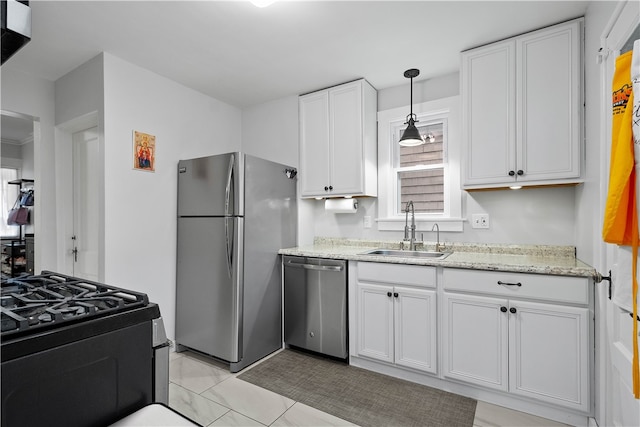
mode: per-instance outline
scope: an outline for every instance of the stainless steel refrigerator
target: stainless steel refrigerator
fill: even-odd
[[[282,347],[282,325],[281,264],[277,253],[280,248],[295,246],[297,217],[295,169],[239,152],[180,161],[178,165],[178,203],[176,313],[176,341],[178,352],[188,347],[230,363],[230,372],[236,372]]]

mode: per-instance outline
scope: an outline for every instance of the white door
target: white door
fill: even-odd
[[[358,355],[372,358],[390,363],[394,362],[393,345],[393,287],[387,286],[359,283],[357,287],[358,331]]]
[[[73,276],[98,281],[98,254],[99,194],[98,157],[99,143],[97,131],[97,127],[74,133],[72,137],[73,147],[73,231],[71,256],[73,257]]]
[[[633,320],[629,314],[612,303],[608,298],[608,282],[602,282],[597,288],[597,318],[601,319],[596,327],[598,347],[596,366],[599,373],[600,385],[597,391],[599,398],[597,404],[597,420],[600,425],[613,426],[640,426],[640,400],[634,399],[632,391],[632,336]],[[604,126],[601,131],[602,157],[600,177],[604,182],[608,181],[611,143],[611,99],[612,83],[615,61],[620,52],[640,24],[640,7],[637,2],[632,1],[619,5],[611,21],[611,26],[605,30],[602,36],[603,43],[601,69],[601,101]],[[613,246],[601,243],[601,255],[598,269],[604,275],[612,269],[616,261],[616,252]],[[600,212],[604,212],[607,193],[607,185],[601,185]]]
[[[590,368],[588,354],[590,347],[588,320],[590,311],[586,308],[519,301],[510,301],[509,310],[509,388],[510,392],[564,406],[585,412],[590,411],[590,391],[588,384],[584,379],[588,378]]]
[[[344,85],[330,90],[329,94],[330,116],[330,182],[333,187],[332,194],[355,194],[362,193],[364,187],[363,178],[363,152],[362,147],[363,115],[362,80],[351,84]]]
[[[328,90],[300,97],[299,103],[300,125],[300,180],[301,196],[322,196],[328,194],[330,182],[329,171],[329,101]]]
[[[394,294],[395,305],[394,309],[395,325],[395,363],[404,366],[431,373],[437,373],[436,342],[436,291],[398,287],[394,287]]]
[[[516,92],[515,69],[515,41],[506,41],[475,49],[462,53],[462,72],[461,91],[462,95],[463,133],[466,161],[464,184],[469,185],[501,183],[516,179],[509,177],[509,171],[514,171],[516,158],[514,142],[516,133],[515,106]]]
[[[444,292],[443,335],[443,364],[444,376],[504,391],[508,391],[508,328],[507,299],[454,294]]]
[[[530,181],[569,178],[580,178],[580,127],[581,119],[579,111],[575,106],[580,104],[581,90],[581,50],[580,21],[568,23],[537,31],[517,39],[517,124],[517,171],[523,170],[522,177],[517,173],[517,181]]]

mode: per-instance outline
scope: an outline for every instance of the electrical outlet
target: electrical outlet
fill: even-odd
[[[371,216],[364,216],[363,219],[363,224],[364,228],[371,228],[372,226],[372,221]]]
[[[472,217],[472,228],[487,229],[489,228],[489,215],[485,213],[481,214],[473,214]]]

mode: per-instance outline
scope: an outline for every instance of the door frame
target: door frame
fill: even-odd
[[[605,207],[608,189],[611,140],[611,79],[613,75],[613,64],[611,59],[617,57],[622,46],[629,38],[640,23],[640,17],[637,4],[633,2],[620,2],[616,8],[602,33],[600,40],[600,51],[598,58],[600,66],[600,187],[599,206],[600,210],[599,223],[603,224]],[[608,298],[609,287],[607,282],[603,282],[595,288],[596,341],[595,388],[596,388],[595,417],[599,425],[609,425],[613,418],[611,402],[617,400],[617,396],[611,396],[609,385],[611,380],[608,376],[612,374],[612,361],[609,335],[614,319],[611,303]],[[605,243],[601,238],[600,234],[596,234],[596,245],[598,253],[596,257],[597,263],[596,268],[603,275],[608,275],[614,261],[614,251],[615,245]]]
[[[73,225],[73,134],[90,128],[97,127],[98,131],[99,158],[96,166],[98,170],[100,193],[99,199],[98,238],[98,281],[105,281],[104,227],[104,129],[99,119],[98,112],[94,111],[72,119],[55,127],[55,152],[56,188],[56,208],[57,242],[56,246],[57,254],[57,270],[72,275],[73,267],[72,247]]]

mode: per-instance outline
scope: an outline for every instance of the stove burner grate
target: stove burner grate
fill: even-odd
[[[2,281],[0,300],[1,331],[3,336],[52,326],[87,318],[92,318],[148,305],[147,295],[91,281],[51,272],[43,271],[41,275],[19,277]]]

